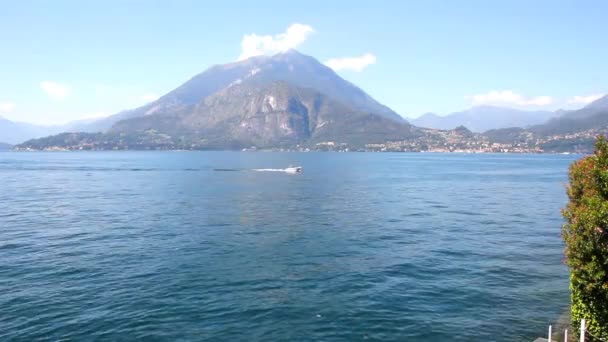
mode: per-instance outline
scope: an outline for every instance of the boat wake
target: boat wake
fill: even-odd
[[[287,167],[289,168],[279,169],[266,168],[262,169],[253,169],[253,171],[264,172],[275,172],[294,173],[298,173],[302,172],[302,168],[300,167]]]
[[[269,168],[265,169],[253,169],[253,171],[264,172],[283,172],[286,170],[284,169],[272,169]]]
[[[294,173],[301,173],[302,171],[302,167],[298,166],[299,167],[289,167],[280,169],[274,168],[270,168],[248,169],[226,168],[216,168],[212,169],[215,171],[230,172],[246,171],[267,172],[273,172]]]

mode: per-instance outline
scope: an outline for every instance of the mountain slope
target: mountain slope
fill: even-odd
[[[152,130],[187,141],[195,141],[211,147],[217,146],[246,147],[252,146],[263,147],[290,146],[318,141],[335,140],[346,143],[359,144],[370,142],[383,141],[388,138],[404,138],[412,135],[411,126],[404,122],[399,122],[377,115],[355,109],[313,89],[299,87],[284,81],[265,81],[258,79],[252,79],[242,83],[233,85],[206,98],[198,104],[175,106],[170,109],[160,110],[154,114],[122,121],[113,126],[109,133],[130,134],[141,134]]]
[[[45,126],[29,124],[28,123],[16,122],[0,117],[0,141],[7,143],[14,144],[20,143],[29,139],[36,138],[58,133],[62,131],[62,127],[58,126]]]
[[[459,126],[464,126],[474,132],[482,132],[493,129],[512,127],[527,127],[545,122],[557,114],[553,112],[547,111],[525,111],[508,108],[489,106],[479,106],[463,111],[457,112],[444,116],[440,116],[432,113],[428,113],[409,121],[414,125],[422,127],[441,129],[453,129]]]
[[[49,148],[76,149],[237,149],[254,146],[260,148],[293,147],[299,145],[312,145],[322,142],[333,142],[339,144],[347,144],[351,147],[361,147],[369,143],[380,143],[389,140],[406,140],[418,136],[422,133],[406,122],[393,120],[380,115],[359,110],[312,89],[299,87],[285,81],[268,81],[257,79],[251,79],[231,85],[207,97],[195,104],[176,104],[170,107],[163,107],[150,114],[119,121],[105,133],[68,133],[27,142],[17,148],[45,149]]]
[[[103,131],[107,134],[66,134],[23,144],[37,148],[48,143],[61,149],[68,145],[90,148],[148,148],[230,149],[254,146],[264,148],[287,147],[324,141],[334,141],[360,146],[368,143],[382,142],[388,139],[407,139],[420,133],[393,111],[377,102],[359,88],[339,77],[336,73],[313,58],[292,50],[272,56],[260,56],[237,62],[211,67],[150,104],[87,124],[86,132]]]
[[[608,95],[606,95],[590,103],[584,107],[584,109],[589,110],[599,111],[600,110],[604,111],[608,110]]]
[[[574,133],[589,130],[604,128],[608,128],[608,95],[599,99],[578,110],[568,112],[559,117],[551,119],[547,123],[531,127],[530,130],[535,133],[541,135],[563,134]]]
[[[387,107],[379,103],[359,88],[337,75],[333,70],[319,62],[314,58],[300,53],[294,50],[272,56],[258,56],[237,62],[213,66],[201,73],[193,77],[182,85],[153,102],[132,110],[127,110],[92,123],[76,126],[75,129],[87,132],[104,131],[108,129],[115,123],[122,120],[176,110],[182,106],[195,105],[207,97],[223,89],[245,82],[258,82],[262,84],[275,81],[285,81],[295,86],[303,88],[310,88],[344,103],[348,103],[354,108],[376,114],[399,122],[404,121],[402,117]]]
[[[543,152],[564,152],[589,153],[593,151],[596,135],[608,135],[608,95],[578,110],[564,112],[560,117],[554,118],[543,124],[533,126],[527,129],[517,128],[509,128],[492,130],[484,133],[491,143],[513,144],[532,146],[538,146]]]

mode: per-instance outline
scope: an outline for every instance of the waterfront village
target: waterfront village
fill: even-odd
[[[322,141],[293,147],[261,148],[254,146],[242,149],[242,151],[295,151],[299,152],[322,151],[347,152],[408,152],[465,153],[589,153],[593,151],[593,142],[598,134],[608,134],[608,129],[593,129],[571,134],[559,134],[543,136],[535,135],[528,130],[518,129],[489,132],[482,134],[474,133],[462,126],[452,130],[421,129],[415,137],[407,140],[388,141],[380,143],[352,144],[336,141]],[[201,146],[191,145],[176,145],[172,143],[171,137],[165,134],[156,133],[147,135],[145,141],[141,141],[135,144],[125,139],[104,140],[90,139],[70,139],[70,133],[63,139],[56,139],[39,145],[27,144],[15,146],[14,150],[31,151],[114,150],[197,150],[206,149]]]
[[[464,129],[447,131],[426,129],[423,137],[412,140],[388,141],[383,143],[367,144],[361,149],[356,151],[377,152],[408,152],[467,153],[588,153],[592,147],[595,136],[608,133],[606,129],[593,129],[571,134],[558,134],[536,138],[530,131],[521,131],[513,142],[492,141],[488,135],[476,134]],[[313,150],[323,150],[349,152],[349,145],[329,141],[317,143]],[[311,150],[305,147],[299,150]]]

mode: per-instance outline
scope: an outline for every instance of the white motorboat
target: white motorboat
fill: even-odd
[[[290,173],[301,173],[302,171],[302,167],[300,166],[292,166],[285,168],[284,171]]]

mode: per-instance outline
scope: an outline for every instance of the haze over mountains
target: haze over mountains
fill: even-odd
[[[0,142],[11,144],[17,144],[30,139],[42,137],[63,132],[73,131],[84,132],[94,132],[104,130],[104,127],[110,127],[106,123],[107,118],[99,119],[88,119],[75,121],[62,125],[39,125],[28,123],[13,121],[7,119],[0,116]]]
[[[544,124],[534,126],[530,128],[534,132],[542,134],[561,134],[586,130],[603,128],[608,126],[608,95],[607,95],[587,105],[581,109],[567,112],[560,116],[552,119]]]
[[[493,106],[477,106],[466,110],[449,114],[445,116],[440,116],[433,113],[428,113],[409,121],[416,126],[440,129],[453,129],[459,126],[464,126],[474,132],[481,133],[493,129],[513,127],[519,127],[523,128],[544,123],[551,118],[560,114],[559,112],[543,111],[529,111]]]
[[[14,144],[22,142],[28,139],[40,137],[61,132],[62,130],[55,127],[43,126],[35,125],[27,123],[16,122],[0,117],[0,142]]]

